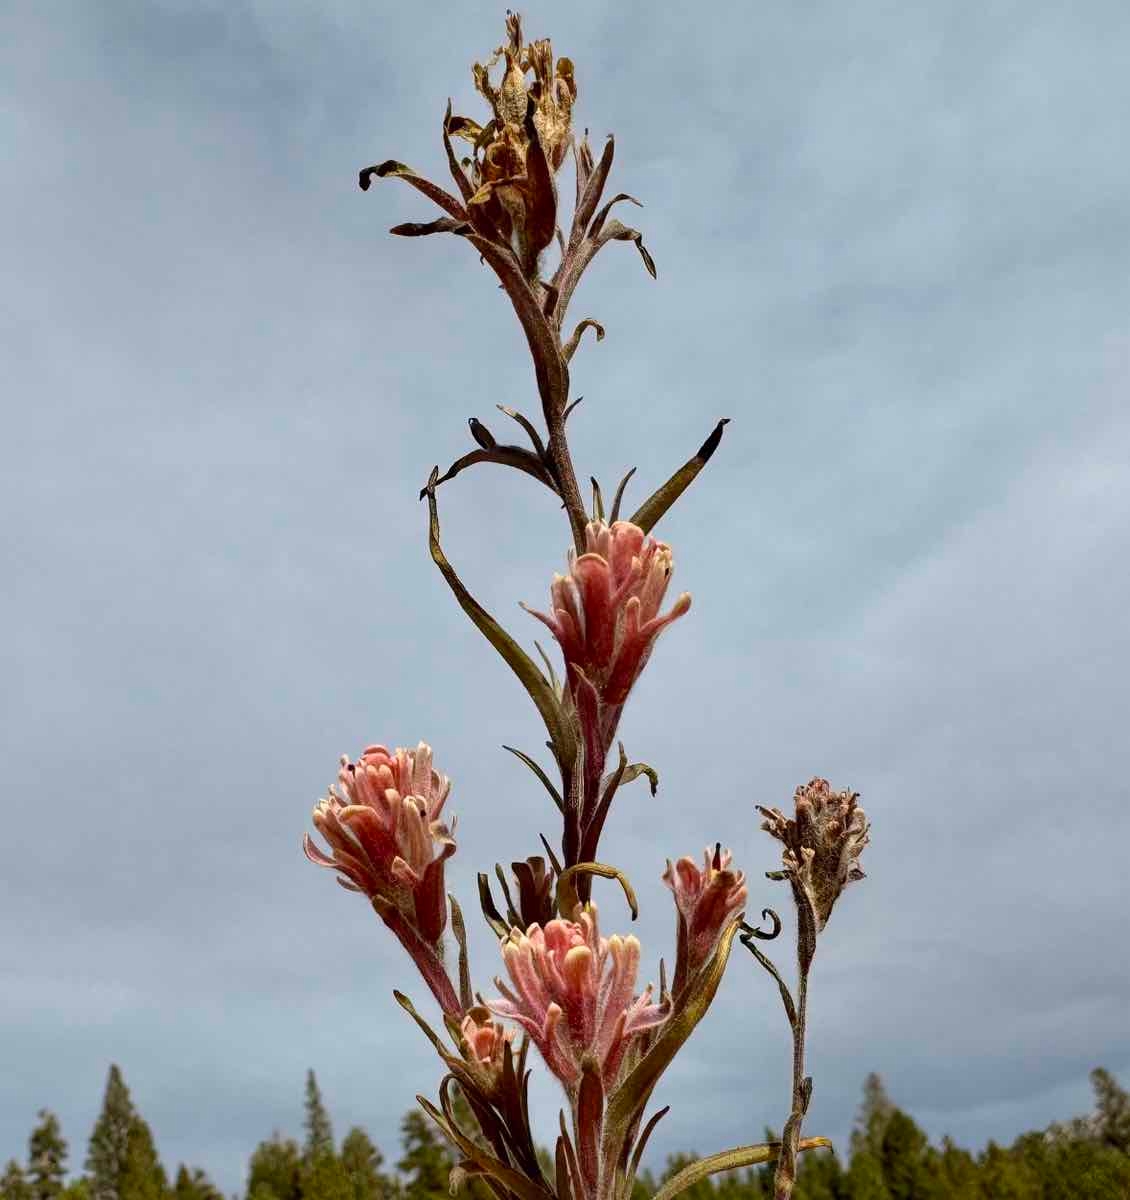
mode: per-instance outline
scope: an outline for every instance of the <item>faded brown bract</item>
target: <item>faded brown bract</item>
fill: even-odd
[[[794,800],[795,818],[789,819],[778,809],[757,808],[765,818],[761,827],[783,843],[783,871],[771,873],[769,877],[789,879],[800,903],[805,896],[815,918],[816,932],[822,931],[838,898],[847,884],[866,877],[859,865],[860,854],[869,841],[869,824],[864,811],[858,804],[858,794],[849,790],[833,791],[827,780],[816,778],[796,790]]]

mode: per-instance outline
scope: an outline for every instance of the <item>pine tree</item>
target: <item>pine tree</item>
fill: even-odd
[[[399,1169],[406,1177],[404,1189],[405,1200],[448,1200],[448,1182],[453,1160],[445,1143],[440,1137],[429,1119],[420,1110],[412,1110],[405,1114],[401,1124],[402,1156],[397,1165]]]
[[[0,1180],[0,1200],[31,1200],[30,1189],[24,1170],[18,1161],[12,1159],[8,1163]]]
[[[1109,1072],[1102,1068],[1095,1068],[1090,1077],[1096,1100],[1098,1136],[1104,1144],[1125,1154],[1130,1154],[1130,1096]]]
[[[851,1138],[851,1149],[853,1157],[858,1149],[866,1148],[875,1155],[879,1154],[886,1125],[894,1111],[894,1107],[887,1094],[881,1078],[877,1073],[869,1073],[864,1082],[862,1099]]]
[[[248,1200],[301,1200],[302,1157],[297,1143],[291,1139],[284,1140],[277,1132],[268,1140],[260,1143],[250,1159],[247,1192]]]
[[[151,1131],[147,1123],[136,1114],[128,1132],[125,1158],[119,1183],[119,1200],[167,1200],[168,1186],[167,1175],[160,1161]]]
[[[189,1168],[182,1163],[178,1168],[173,1186],[171,1200],[224,1200],[223,1195],[201,1168]]]
[[[136,1115],[129,1092],[118,1066],[114,1064],[110,1067],[101,1110],[91,1135],[86,1162],[86,1170],[90,1180],[91,1200],[121,1200],[120,1184],[126,1161],[127,1149],[131,1128]]]
[[[351,1200],[389,1200],[392,1182],[380,1170],[383,1163],[383,1156],[364,1130],[359,1127],[352,1127],[342,1142],[341,1162],[350,1184]]]
[[[910,1117],[900,1109],[895,1108],[887,1119],[881,1143],[880,1154],[884,1180],[892,1200],[917,1200],[925,1180],[925,1154],[928,1143],[927,1137]]]
[[[839,1200],[843,1187],[843,1174],[838,1161],[834,1155],[825,1151],[806,1152],[800,1157],[794,1193],[794,1200]]]
[[[58,1118],[50,1111],[43,1109],[38,1114],[39,1121],[29,1137],[28,1164],[28,1180],[31,1200],[55,1200],[63,1190],[65,1177],[68,1146],[62,1135]]]
[[[307,1163],[314,1163],[322,1154],[334,1154],[334,1140],[330,1118],[323,1102],[314,1071],[311,1069],[307,1071],[305,1098],[305,1121],[306,1139],[304,1149],[304,1158]]]
[[[892,1200],[887,1189],[879,1156],[862,1143],[859,1148],[854,1150],[851,1156],[849,1168],[844,1179],[846,1195],[852,1200]]]

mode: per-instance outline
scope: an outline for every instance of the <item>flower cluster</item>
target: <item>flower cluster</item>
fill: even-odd
[[[784,844],[782,858],[784,870],[771,877],[789,879],[798,898],[811,907],[817,934],[825,927],[835,902],[848,883],[865,878],[859,863],[861,852],[869,841],[869,825],[864,810],[857,804],[858,794],[849,790],[834,792],[826,779],[815,778],[806,785],[797,788],[794,796],[795,818],[789,819],[778,809],[757,808],[765,818],[761,827]]]
[[[504,998],[488,1005],[495,1014],[515,1020],[528,1032],[552,1072],[570,1089],[579,1082],[583,1056],[590,1055],[598,1065],[605,1091],[614,1086],[634,1038],[662,1023],[667,1014],[665,1006],[652,1003],[652,989],[650,985],[637,997],[634,993],[640,957],[640,942],[633,936],[603,938],[599,933],[596,908],[592,904],[577,908],[576,920],[554,919],[543,926],[531,925],[524,933],[516,928],[502,944],[503,958],[513,989],[497,978],[496,983]]]
[[[647,661],[660,632],[690,609],[691,595],[682,593],[668,613],[659,615],[674,566],[671,547],[652,538],[631,522],[590,521],[586,529],[586,553],[568,553],[569,574],[555,576],[551,588],[551,611],[547,614],[527,609],[550,629],[562,649],[570,688],[575,690],[581,678],[593,686],[604,709],[617,715]]]
[[[446,927],[447,907],[444,883],[444,862],[456,849],[451,830],[439,820],[450,789],[450,782],[433,768],[431,748],[422,741],[414,751],[400,748],[393,753],[380,744],[368,747],[357,762],[342,758],[337,784],[313,809],[313,823],[332,851],[328,856],[306,834],[303,847],[310,861],[340,871],[339,882],[346,888],[364,893],[378,908],[391,906],[405,917],[426,942],[436,944]]]
[[[467,118],[456,118],[448,123],[447,132],[465,138],[475,147],[476,155],[468,164],[475,190],[466,203],[472,225],[484,236],[510,245],[529,277],[536,273],[537,255],[551,243],[557,224],[557,199],[553,176],[561,166],[572,143],[571,114],[577,91],[571,60],[563,57],[555,63],[551,45],[546,38],[524,47],[520,16],[511,13],[507,18],[507,41],[486,65],[476,63],[473,68],[474,85],[491,107],[494,118],[485,129]],[[490,70],[501,58],[506,65],[498,87],[490,81]]]
[[[724,931],[738,916],[744,907],[747,897],[744,873],[731,868],[732,854],[717,843],[713,850],[706,848],[702,868],[690,857],[682,857],[673,864],[669,861],[662,878],[674,895],[678,916],[677,955],[673,991],[677,995],[687,979],[692,977],[712,956]]]

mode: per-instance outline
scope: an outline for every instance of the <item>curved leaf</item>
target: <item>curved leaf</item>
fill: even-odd
[[[445,473],[435,479],[434,486],[448,482],[468,467],[480,463],[491,463],[511,467],[529,475],[558,495],[557,488],[549,472],[542,462],[531,452],[522,447],[511,445],[496,445],[488,449],[482,448],[471,451],[454,462]],[[427,495],[426,487],[420,491],[420,500]]]
[[[512,754],[525,764],[537,777],[549,793],[560,812],[564,810],[564,802],[558,790],[538,763],[528,755],[518,749],[505,745],[501,747]]]
[[[762,1144],[738,1147],[697,1160],[680,1171],[665,1183],[651,1200],[670,1200],[709,1176],[721,1172],[772,1161],[778,1157],[782,1142],[771,1142]],[[798,1150],[804,1151],[832,1147],[831,1141],[823,1137],[803,1138],[798,1145]]]
[[[364,192],[369,189],[373,176],[380,178],[392,177],[402,179],[418,190],[446,211],[449,215],[462,221],[468,221],[468,213],[456,198],[406,165],[395,160],[387,160],[381,163],[364,168],[359,173],[359,186]]]
[[[574,881],[580,875],[597,876],[610,879],[616,879],[621,885],[631,912],[632,920],[637,920],[639,911],[637,899],[628,879],[619,869],[602,863],[584,862],[567,868],[560,874],[557,885],[557,900],[559,913],[567,919],[572,919],[572,914],[580,903]]]
[[[463,584],[442,550],[435,487],[439,477],[438,468],[434,468],[428,486],[425,490],[429,509],[429,548],[432,558],[466,614],[511,668],[535,704],[544,722],[559,764],[571,765],[576,757],[576,737],[572,723],[563,710],[551,685],[534,662],[518,644],[474,598]]]
[[[634,242],[647,270],[653,279],[657,278],[657,272],[654,260],[644,245],[642,234],[637,230],[628,227],[615,220],[607,224],[596,239],[601,245],[610,240],[630,241]]]
[[[601,342],[605,336],[605,329],[600,323],[591,318],[585,318],[577,325],[569,339],[563,347],[563,354],[566,361],[571,360],[579,345],[584,331],[590,328],[594,330],[597,343]]]
[[[588,231],[588,237],[596,237],[601,231],[612,207],[618,202],[627,201],[639,207],[643,207],[642,203],[632,196],[626,193],[620,193],[602,207],[594,219]]]
[[[712,456],[720,443],[725,425],[729,423],[729,417],[719,420],[712,432],[692,457],[665,483],[644,502],[629,519],[648,533],[690,485]]]

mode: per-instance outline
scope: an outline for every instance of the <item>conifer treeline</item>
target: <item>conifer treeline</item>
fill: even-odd
[[[803,1157],[795,1200],[1130,1200],[1130,1096],[1110,1073],[1098,1068],[1090,1075],[1096,1100],[1093,1114],[1021,1136],[1007,1149],[992,1142],[976,1156],[946,1138],[935,1147],[910,1116],[891,1102],[877,1074],[867,1078],[846,1162],[826,1153]],[[249,1164],[245,1200],[447,1200],[453,1156],[428,1119],[418,1110],[409,1111],[400,1122],[401,1154],[394,1171],[385,1171],[383,1155],[363,1128],[352,1127],[338,1145],[312,1070],[306,1078],[304,1137],[302,1144],[277,1132],[254,1149]],[[67,1183],[68,1147],[55,1114],[41,1109],[29,1138],[26,1162],[11,1159],[0,1178],[0,1200],[225,1200],[202,1168],[180,1165],[170,1185],[148,1124],[138,1115],[118,1066],[111,1066],[101,1110],[89,1140],[83,1174]],[[772,1169],[764,1166],[702,1181],[685,1193],[687,1200],[770,1200]],[[635,1200],[647,1200],[665,1180],[692,1160],[692,1155],[671,1156],[659,1180],[646,1171],[637,1182]],[[475,1179],[462,1188],[466,1200],[489,1200],[489,1192]]]

